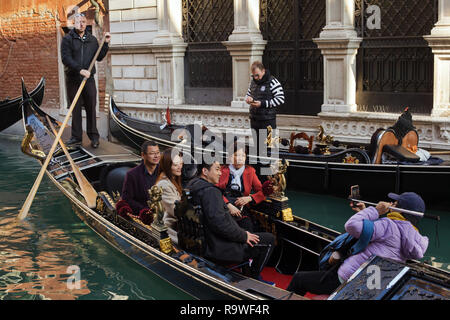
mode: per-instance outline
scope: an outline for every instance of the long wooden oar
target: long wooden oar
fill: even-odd
[[[76,178],[81,190],[81,192],[86,201],[89,208],[95,208],[96,206],[97,192],[86,178],[82,173],[78,166],[76,165],[62,140],[60,138],[59,143],[66,157],[69,161],[71,165]],[[51,128],[51,129],[55,136],[57,135],[57,132],[48,116],[47,115],[47,120]]]
[[[424,218],[432,219],[435,220],[440,221],[440,216],[430,215],[432,214],[426,214],[421,212],[404,209],[395,207],[388,207],[390,210],[408,214]],[[378,205],[375,203],[369,202],[356,199],[349,198],[348,200],[355,202],[359,202],[376,207]]]
[[[19,213],[18,218],[21,220],[25,219],[28,213],[37,191],[44,174],[56,148],[69,119],[85,85],[88,78],[84,77],[68,111],[59,131],[56,136],[53,144],[51,148],[48,153],[46,160],[42,166],[37,178],[26,199]],[[95,55],[90,64],[88,71],[91,72],[92,69],[105,41],[105,36],[104,36]]]

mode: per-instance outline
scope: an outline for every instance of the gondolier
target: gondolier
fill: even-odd
[[[277,126],[276,121],[277,108],[281,107],[285,102],[285,98],[283,89],[280,83],[264,66],[261,62],[255,61],[251,67],[252,79],[250,83],[245,101],[250,105],[250,125],[252,130],[253,138],[258,154],[260,153],[259,148],[260,130],[263,130],[270,126],[275,130]]]
[[[61,48],[62,61],[66,68],[67,91],[69,103],[72,102],[84,77],[88,78],[81,94],[86,112],[86,131],[91,143],[92,147],[97,148],[99,144],[99,135],[96,124],[96,113],[97,91],[95,83],[94,75],[96,71],[94,66],[91,72],[87,71],[92,60],[99,46],[96,37],[86,31],[87,22],[84,14],[76,14],[74,20],[75,27],[62,39]],[[81,145],[82,139],[82,120],[81,103],[78,101],[73,111],[72,120],[72,130],[71,139],[66,143],[72,145]],[[108,44],[110,40],[110,36],[108,32],[105,35],[105,42],[98,56],[97,61],[101,61],[106,55],[108,51]]]

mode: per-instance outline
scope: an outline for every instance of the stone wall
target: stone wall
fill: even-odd
[[[157,9],[157,0],[109,0],[109,6],[110,28],[112,36],[111,45],[122,45],[131,46],[152,43],[155,36],[158,30]]]

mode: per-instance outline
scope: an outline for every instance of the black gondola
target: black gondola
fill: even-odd
[[[367,146],[354,147],[350,148],[331,148],[329,155],[317,154],[301,154],[280,148],[279,153],[279,158],[289,160],[290,165],[288,169],[287,177],[288,189],[316,193],[331,194],[341,197],[348,197],[350,186],[359,184],[362,191],[362,196],[373,201],[385,198],[388,192],[400,193],[409,191],[413,191],[421,195],[428,207],[441,208],[449,203],[450,187],[450,161],[445,161],[437,165],[403,164],[373,164],[373,156],[366,150]],[[111,98],[110,105],[110,133],[121,142],[137,150],[144,140],[152,140],[164,147],[172,147],[179,143],[177,137],[171,139],[175,130],[184,128],[192,132],[192,126],[166,126],[162,129],[161,123],[151,122],[133,118],[121,111]]]
[[[85,223],[111,245],[150,271],[197,299],[267,299],[290,300],[305,298],[286,291],[282,288],[249,278],[234,270],[233,266],[222,266],[207,260],[184,248],[176,248],[166,254],[155,235],[153,228],[135,220],[128,220],[117,214],[114,202],[118,200],[116,191],[120,190],[125,172],[141,160],[130,151],[120,146],[102,140],[99,148],[93,149],[87,143],[70,150],[71,156],[98,193],[96,209],[90,209],[79,192],[77,183],[66,157],[59,151],[55,152],[46,172],[48,177],[55,185],[70,201],[74,211]],[[254,209],[253,213],[260,223],[261,227],[277,235],[277,247],[268,266],[281,274],[289,275],[298,270],[312,270],[317,268],[319,252],[340,233],[295,216],[292,221],[284,221],[280,211],[267,201]],[[49,117],[29,98],[24,90],[23,118],[25,130],[27,134],[22,145],[27,154],[34,155],[42,165],[44,154],[50,150],[54,137],[48,124],[50,120],[58,131],[60,123]],[[408,268],[427,275],[426,283],[432,282],[438,289],[435,297],[449,299],[449,273],[418,262],[411,262]],[[177,204],[177,212],[181,215],[186,214],[183,208],[184,198],[182,202]],[[404,273],[398,279],[404,280],[412,277],[412,273]],[[336,292],[341,292],[353,282],[349,282],[342,285]],[[388,292],[396,292],[403,287],[391,286]],[[70,131],[68,127],[65,131],[67,138]],[[184,224],[180,218],[180,229]],[[193,228],[192,224],[185,230]],[[341,293],[337,298],[345,296]],[[29,135],[34,133],[34,139]]]
[[[20,96],[12,100],[6,99],[0,102],[0,112],[1,116],[0,119],[0,132],[17,122],[22,118],[22,110],[21,106],[22,100],[22,96]],[[29,93],[35,103],[40,106],[43,100],[45,84],[45,79],[42,77],[40,81],[34,90]]]

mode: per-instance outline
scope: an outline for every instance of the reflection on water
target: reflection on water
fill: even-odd
[[[23,156],[20,150],[20,139],[12,138],[0,134],[0,299],[119,299],[190,299],[188,295],[149,272],[110,246],[88,227],[73,213],[70,203],[46,176],[41,183],[27,219],[21,223],[16,219],[19,211],[35,179],[40,168],[35,160]]]

